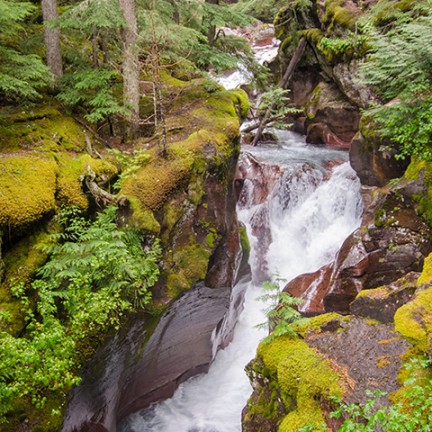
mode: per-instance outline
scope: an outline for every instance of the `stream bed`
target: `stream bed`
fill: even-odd
[[[179,386],[173,397],[130,416],[120,429],[124,432],[241,432],[241,413],[251,393],[251,387],[244,370],[245,366],[254,356],[259,342],[268,332],[255,326],[265,321],[264,304],[256,299],[264,293],[261,287],[263,267],[269,279],[272,274],[289,281],[300,274],[315,271],[323,265],[331,262],[345,238],[359,226],[362,209],[359,180],[347,162],[348,154],[344,152],[306,144],[303,137],[295,133],[281,131],[278,143],[256,147],[244,146],[239,162],[240,168],[247,172],[250,158],[262,165],[276,167],[279,174],[267,196],[258,203],[254,194],[254,184],[265,183],[266,179],[257,179],[255,174],[250,179],[246,174],[238,203],[238,218],[246,225],[251,246],[250,265],[253,272],[249,280],[242,279],[239,283],[246,284],[246,291],[243,311],[239,318],[231,344],[217,353],[208,373],[193,377]],[[258,229],[267,239],[255,235]],[[263,242],[269,245],[263,250]]]

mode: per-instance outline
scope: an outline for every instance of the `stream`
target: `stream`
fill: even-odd
[[[258,344],[267,334],[266,330],[255,326],[266,321],[264,304],[257,299],[263,292],[260,281],[273,275],[288,281],[303,273],[312,272],[331,262],[346,237],[359,226],[362,209],[359,180],[349,164],[347,152],[324,147],[307,145],[303,136],[282,130],[271,130],[272,134],[277,137],[277,142],[256,147],[243,146],[239,164],[246,173],[237,206],[238,219],[245,224],[251,246],[249,262],[253,274],[248,280],[242,279],[233,291],[245,289],[244,309],[237,322],[232,342],[224,349],[217,353],[208,373],[196,376],[181,384],[171,398],[129,416],[120,428],[121,432],[241,432],[241,413],[252,391],[249,381],[244,370],[247,363],[254,358]],[[273,180],[271,190],[265,198],[258,203],[254,194],[254,184],[267,181],[247,174],[249,160],[256,161],[259,165],[275,167],[279,175]],[[242,80],[249,79],[247,71],[241,70],[219,80],[226,88],[236,87]],[[268,52],[261,47],[255,50],[264,60],[269,60]],[[267,51],[277,52],[277,48],[273,40]]]
[[[360,184],[354,172],[349,165],[346,152],[306,145],[302,136],[289,132],[280,131],[278,145],[265,145],[254,148],[245,145],[239,164],[247,156],[251,156],[263,164],[278,165],[281,169],[281,175],[265,202],[253,205],[253,182],[245,179],[238,205],[238,218],[246,225],[251,245],[250,263],[252,270],[252,279],[247,284],[243,311],[236,326],[233,340],[229,346],[218,353],[207,374],[197,376],[180,385],[173,397],[138,413],[131,415],[122,431],[129,432],[241,432],[241,412],[252,391],[243,367],[254,357],[258,342],[266,336],[266,331],[257,329],[256,325],[265,321],[264,306],[257,298],[263,293],[254,271],[262,260],[266,261],[269,274],[289,280],[302,273],[314,271],[331,261],[344,240],[359,225],[362,208],[359,190]],[[265,257],[259,255],[259,246],[261,239],[254,237],[251,226],[262,212],[265,205],[272,240]],[[328,167],[329,161],[337,164],[331,171]]]

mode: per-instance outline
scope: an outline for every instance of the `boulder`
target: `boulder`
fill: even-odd
[[[350,306],[350,312],[355,315],[372,318],[385,323],[389,323],[393,322],[396,311],[402,306],[411,300],[417,288],[417,280],[420,274],[415,272],[411,272],[399,279],[395,282],[378,288],[365,290],[360,292]]]

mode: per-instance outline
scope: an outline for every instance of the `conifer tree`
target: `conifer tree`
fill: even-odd
[[[40,57],[34,54],[27,53],[20,49],[19,39],[23,34],[24,30],[23,25],[23,21],[35,10],[35,6],[29,2],[23,2],[7,0],[0,0],[0,95],[9,100],[14,100],[24,98],[30,99],[39,97],[39,90],[50,80],[50,75],[49,71],[43,63]]]
[[[47,62],[48,66],[53,74],[58,78],[63,75],[63,68],[60,43],[60,28],[52,26],[52,22],[58,18],[58,13],[57,0],[42,0],[42,9],[44,24],[44,34]]]

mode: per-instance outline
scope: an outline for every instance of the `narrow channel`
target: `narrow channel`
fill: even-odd
[[[259,341],[266,336],[266,331],[257,329],[256,325],[265,321],[264,305],[256,298],[262,294],[260,283],[265,273],[289,280],[302,273],[314,271],[331,261],[344,240],[359,225],[362,208],[359,181],[347,161],[348,153],[305,144],[304,137],[292,132],[279,131],[279,142],[256,147],[244,146],[238,165],[246,173],[238,203],[238,218],[246,225],[251,245],[250,263],[252,271],[251,281],[247,282],[244,309],[237,324],[233,340],[229,346],[218,353],[207,374],[197,376],[180,385],[173,397],[129,417],[121,432],[241,432],[241,413],[251,393],[251,388],[243,368],[254,356]],[[269,182],[264,178],[257,178],[254,172],[249,179],[247,170],[251,169],[251,160],[256,165],[272,167],[279,173],[276,179],[272,179],[273,186],[267,196],[258,203],[254,193],[254,184]],[[268,248],[262,249],[267,240]],[[262,234],[268,238],[263,242]]]

